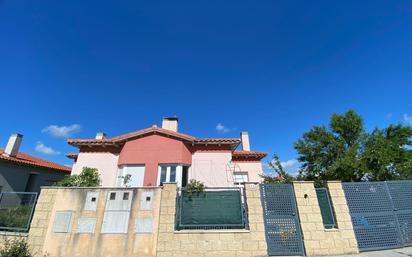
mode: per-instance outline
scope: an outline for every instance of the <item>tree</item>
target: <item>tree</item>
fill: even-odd
[[[359,155],[361,143],[364,136],[363,120],[360,116],[350,109],[345,114],[341,115],[334,113],[331,118],[329,129],[324,126],[318,127],[316,126],[308,132],[304,134],[302,138],[295,143],[295,148],[300,155],[298,159],[303,164],[300,172],[302,177],[308,180],[333,180],[340,179],[346,181],[357,181],[361,179],[363,175],[360,169]]]
[[[263,181],[265,184],[276,183],[289,183],[293,181],[294,177],[287,173],[282,166],[281,163],[279,156],[276,154],[274,154],[272,160],[268,162],[268,165],[270,169],[274,171],[277,175],[276,176],[270,175],[261,174],[260,176],[262,177]]]
[[[410,178],[412,165],[412,153],[410,148],[411,144],[412,128],[399,125],[392,125],[387,128],[382,130],[376,129],[370,134],[365,132],[362,119],[354,110],[350,110],[343,114],[338,114],[334,113],[331,117],[329,128],[322,126],[315,126],[308,132],[304,133],[303,137],[295,143],[295,148],[299,155],[298,160],[302,163],[299,177],[306,180],[322,181],[327,180],[358,181],[365,180],[381,180]]]
[[[412,134],[412,127],[405,127],[401,125],[391,125],[387,128],[382,130],[376,129],[372,132],[365,142],[364,151],[362,158],[366,176],[368,180],[380,180],[403,179],[412,179],[412,152],[411,148],[412,144],[411,138]]]
[[[82,172],[78,175],[71,175],[56,183],[56,186],[69,187],[95,187],[100,185],[100,179],[98,171],[96,168],[84,167],[83,166]]]

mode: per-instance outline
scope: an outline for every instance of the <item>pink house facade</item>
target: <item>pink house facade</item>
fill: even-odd
[[[98,169],[102,182],[102,187],[111,187],[126,186],[135,187],[160,185],[164,182],[177,182],[178,186],[185,186],[190,179],[199,180],[209,187],[229,187],[239,185],[244,182],[260,182],[259,174],[263,174],[261,159],[268,155],[264,152],[250,151],[248,132],[242,132],[240,138],[198,138],[178,132],[178,118],[164,118],[161,129],[155,125],[149,128],[112,138],[106,138],[103,133],[98,133],[94,139],[69,139],[67,143],[78,148],[80,152],[66,155],[74,160],[72,175],[81,173],[83,167],[92,167]],[[241,150],[236,149],[241,145]]]

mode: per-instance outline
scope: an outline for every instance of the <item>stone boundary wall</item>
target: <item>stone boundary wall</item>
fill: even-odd
[[[175,183],[165,183],[162,194],[161,204],[157,251],[157,257],[239,257],[244,256],[250,257],[267,256],[267,249],[265,237],[263,218],[263,211],[261,206],[259,184],[247,183],[245,187],[247,201],[249,225],[251,229],[247,230],[188,230],[174,231],[175,223],[176,199],[177,189]]]
[[[32,221],[28,242],[35,257],[90,257],[94,256],[105,257],[121,256],[126,257],[156,257],[158,223],[160,207],[161,187],[127,188],[73,188],[45,187],[41,192]],[[58,213],[61,222],[54,224],[58,217]]]
[[[337,228],[333,229],[325,229],[323,223],[320,209],[315,189],[313,182],[305,181],[293,182],[299,215],[306,253],[307,256],[338,255],[359,253],[358,247],[353,228],[352,223],[341,182],[329,182],[328,185],[331,201],[334,209]]]
[[[175,183],[165,183],[163,188],[158,188],[158,204],[153,206],[153,238],[153,253],[147,252],[147,256],[153,255],[159,257],[207,257],[211,256],[238,257],[242,256],[253,257],[267,256],[267,246],[265,238],[265,232],[259,185],[254,183],[245,183],[246,204],[248,211],[248,217],[249,229],[239,230],[189,230],[175,231],[175,220],[177,187]],[[313,182],[293,182],[304,241],[305,251],[307,256],[333,255],[350,254],[358,253],[358,248],[345,196],[340,182],[329,182],[328,186],[337,224],[337,229],[325,229],[322,220],[321,214]],[[53,223],[56,207],[66,203],[70,207],[75,204],[70,199],[83,190],[96,190],[106,193],[111,190],[128,190],[114,188],[64,189],[43,187],[39,196],[32,221],[29,233],[16,233],[4,232],[0,234],[0,247],[5,238],[11,239],[16,238],[27,238],[30,247],[35,257],[42,257],[46,246],[52,244],[57,236],[51,236],[51,227]],[[138,240],[128,240],[128,246],[134,252],[127,255],[131,256],[138,253],[133,249],[140,249],[143,244],[147,245],[150,241]],[[96,236],[112,240],[123,240],[121,235],[98,235],[100,227],[96,227]],[[133,222],[130,222],[129,237],[133,235]],[[100,197],[99,209],[103,207],[105,197]],[[114,247],[106,243],[101,249],[102,253],[107,251],[106,247]],[[137,213],[130,216],[134,219],[143,214]],[[131,208],[134,209],[139,208],[139,202]],[[72,231],[75,231],[77,225],[74,224]],[[85,239],[88,235],[82,235],[81,238]],[[64,197],[61,192],[66,192]]]

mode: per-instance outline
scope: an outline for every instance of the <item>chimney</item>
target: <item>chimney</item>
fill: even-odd
[[[17,133],[13,133],[10,137],[7,144],[6,148],[4,151],[5,154],[9,156],[16,156],[19,151],[20,146],[23,136],[23,135]]]
[[[165,129],[171,130],[177,132],[178,130],[178,118],[176,117],[164,117],[162,121],[162,128]]]
[[[96,136],[95,139],[105,139],[106,137],[106,133],[102,132],[98,132],[97,134],[96,132]]]
[[[250,151],[250,147],[249,138],[248,132],[244,131],[242,132],[241,133],[241,138],[242,146],[242,150],[246,151]]]

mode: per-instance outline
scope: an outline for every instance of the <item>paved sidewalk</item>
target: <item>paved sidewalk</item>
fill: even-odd
[[[345,257],[412,257],[412,247],[407,247],[403,248],[388,250],[375,251],[367,252],[363,252],[359,254],[355,255],[345,255]],[[339,256],[342,257],[342,256],[343,255]]]
[[[404,248],[395,249],[389,250],[383,250],[377,251],[363,252],[358,254],[352,255],[343,255],[327,256],[330,257],[412,257],[412,247],[406,247]],[[284,257],[302,257],[300,256],[281,256]]]

